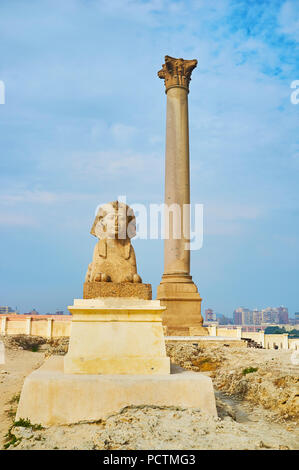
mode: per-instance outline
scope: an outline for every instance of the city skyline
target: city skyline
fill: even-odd
[[[288,312],[288,318],[293,320],[298,318],[299,314],[298,311],[294,312],[289,312],[288,307],[281,306],[277,307],[265,307],[261,310],[255,309],[250,309],[247,307],[240,306],[235,309],[234,310],[231,315],[227,314],[226,315],[222,313],[214,311],[214,309],[210,308],[205,309],[203,313],[204,321],[207,321],[207,314],[211,316],[210,321],[216,321],[217,318],[221,317],[225,317],[232,320],[234,319],[234,313],[239,310],[243,309],[252,312],[261,312],[269,310],[277,310],[283,308]],[[55,313],[49,312],[49,311],[41,313],[37,307],[33,307],[27,312],[20,312],[17,307],[13,308],[9,306],[0,306],[0,314],[6,314],[15,313],[25,315],[30,315],[35,311],[37,315],[53,315],[64,314],[64,315],[69,313],[66,308],[66,311],[59,308],[55,309]]]
[[[299,312],[294,312],[293,316],[286,306],[272,307],[267,306],[261,309],[250,309],[246,307],[238,307],[233,311],[232,315],[226,315],[216,312],[210,308],[204,310],[204,317],[206,322],[211,322],[220,321],[221,324],[225,324],[225,320],[230,320],[233,325],[257,325],[276,324],[288,324],[298,320]]]

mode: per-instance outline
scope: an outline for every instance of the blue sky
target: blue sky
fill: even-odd
[[[239,305],[261,308],[267,306],[287,305],[291,313],[299,310],[298,282],[299,268],[299,211],[298,188],[299,156],[299,105],[290,104],[291,82],[298,79],[299,5],[297,1],[268,1],[82,0],[0,0],[0,78],[6,85],[6,105],[0,105],[0,223],[1,234],[0,305],[17,306],[22,313],[34,307],[44,313],[66,308],[74,299],[82,297],[82,284],[96,239],[89,234],[96,205],[126,194],[128,203],[161,203],[164,196],[164,159],[166,104],[163,82],[156,77],[166,55],[198,60],[198,66],[193,73],[189,97],[191,184],[191,202],[204,204],[204,240],[202,250],[192,252],[191,272],[203,299],[203,306],[228,315]],[[134,243],[139,271],[144,281],[152,283],[155,292],[163,271],[163,241],[137,239]]]

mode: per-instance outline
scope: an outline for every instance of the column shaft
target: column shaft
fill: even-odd
[[[186,89],[181,87],[172,87],[167,92],[166,147],[165,178],[165,203],[169,210],[165,214],[165,226],[169,225],[169,238],[165,239],[164,256],[164,274],[176,275],[189,275],[190,269],[190,254],[189,250],[185,250],[185,244],[189,241],[190,227],[190,219],[184,225],[184,216],[187,209],[184,205],[190,204],[189,151],[188,106],[188,93]]]

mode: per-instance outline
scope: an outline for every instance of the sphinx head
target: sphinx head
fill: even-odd
[[[136,234],[136,219],[133,211],[127,204],[117,201],[113,201],[99,207],[90,233],[100,239],[112,239],[125,240],[133,238]]]

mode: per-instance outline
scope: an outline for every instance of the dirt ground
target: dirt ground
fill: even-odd
[[[0,449],[7,445],[9,450],[32,449],[174,449],[299,449],[299,433],[297,427],[299,412],[298,367],[291,364],[291,351],[252,349],[235,346],[209,345],[205,347],[190,343],[167,343],[167,350],[173,362],[189,370],[200,371],[212,377],[216,395],[218,418],[209,417],[200,410],[168,407],[128,407],[98,423],[77,424],[70,426],[57,426],[44,429],[36,429],[26,422],[21,426],[13,426],[17,403],[24,379],[31,371],[39,367],[49,354],[64,354],[67,348],[67,340],[50,344],[44,340],[33,339],[24,343],[24,338],[0,337],[6,346],[6,364],[0,367]]]
[[[167,351],[173,362],[186,369],[206,373],[211,377],[215,388],[228,395],[253,404],[260,405],[266,410],[273,411],[272,420],[278,421],[287,420],[299,421],[299,366],[292,363],[292,357],[293,351],[287,350],[244,348],[238,346],[218,344],[211,344],[201,345],[189,343],[173,343],[167,343]]]
[[[44,354],[39,352],[35,352],[24,350],[12,349],[6,348],[5,353],[5,365],[0,364],[0,448],[2,447],[5,434],[6,434],[15,414],[18,400],[25,377],[35,369],[41,366],[44,361]],[[1,341],[4,338],[0,338]]]

